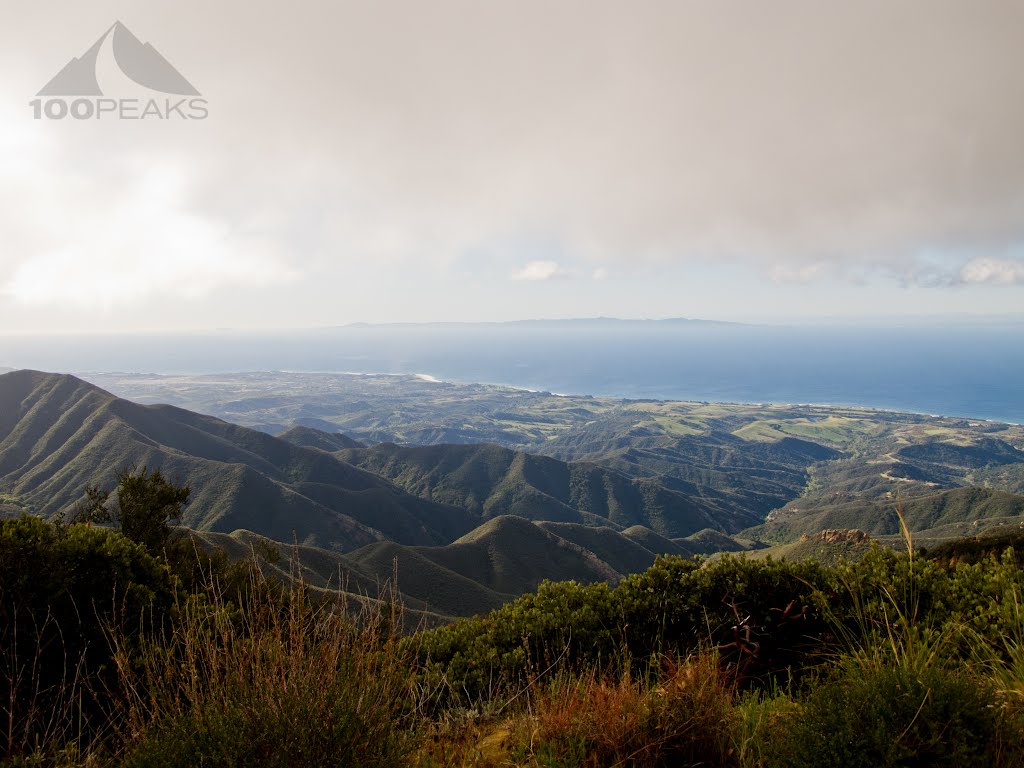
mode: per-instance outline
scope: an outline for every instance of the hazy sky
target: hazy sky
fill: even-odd
[[[605,315],[769,319],[785,316],[1024,312],[1024,3],[972,0],[617,2],[554,0],[199,2],[8,0],[0,40],[0,330],[105,330],[332,325],[356,321],[475,320]],[[28,102],[73,57],[80,57],[117,19],[163,54],[208,100],[207,120],[35,120]],[[104,96],[165,100],[127,80],[107,43],[95,67]]]

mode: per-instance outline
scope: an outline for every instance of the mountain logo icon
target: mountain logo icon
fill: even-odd
[[[141,42],[125,25],[117,21],[80,57],[74,58],[38,92],[37,96],[104,96],[96,76],[97,58],[105,41],[112,36],[112,49],[115,62],[123,74],[136,83],[151,90],[173,95],[190,96],[199,96],[200,92],[183,76],[150,44]]]

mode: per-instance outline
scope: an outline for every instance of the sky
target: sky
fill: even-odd
[[[505,320],[544,317],[685,317],[755,321],[919,315],[1024,315],[1024,3],[981,0],[740,1],[466,0],[121,1],[9,3],[0,35],[0,332],[37,333],[327,326],[356,322]],[[206,119],[37,119],[29,102],[74,57],[81,57],[117,20],[158,51],[205,99]],[[179,100],[129,79],[107,39],[95,64],[104,99]]]

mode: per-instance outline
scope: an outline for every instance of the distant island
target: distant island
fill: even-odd
[[[661,326],[744,326],[749,324],[736,322],[679,317],[665,318],[619,318],[602,316],[590,318],[547,319],[543,318],[502,321],[438,321],[381,323],[355,322],[337,326],[330,326],[323,330],[331,330],[356,328],[449,327],[460,328],[505,326],[531,328],[560,327],[599,329],[613,327],[630,327],[647,328]]]

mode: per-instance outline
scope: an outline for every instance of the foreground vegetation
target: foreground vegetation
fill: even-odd
[[[371,601],[307,590],[299,578],[287,584],[263,578],[255,559],[233,563],[175,536],[171,523],[189,495],[158,475],[123,474],[113,498],[96,492],[73,519],[51,523],[29,516],[0,522],[0,758],[8,765],[241,766],[649,766],[672,765],[785,766],[1019,765],[1024,759],[1024,581],[1010,537],[999,556],[950,545],[934,555],[873,550],[861,561],[837,566],[730,558],[704,563],[669,557],[616,586],[550,583],[495,612],[410,634],[398,603],[385,594]]]

